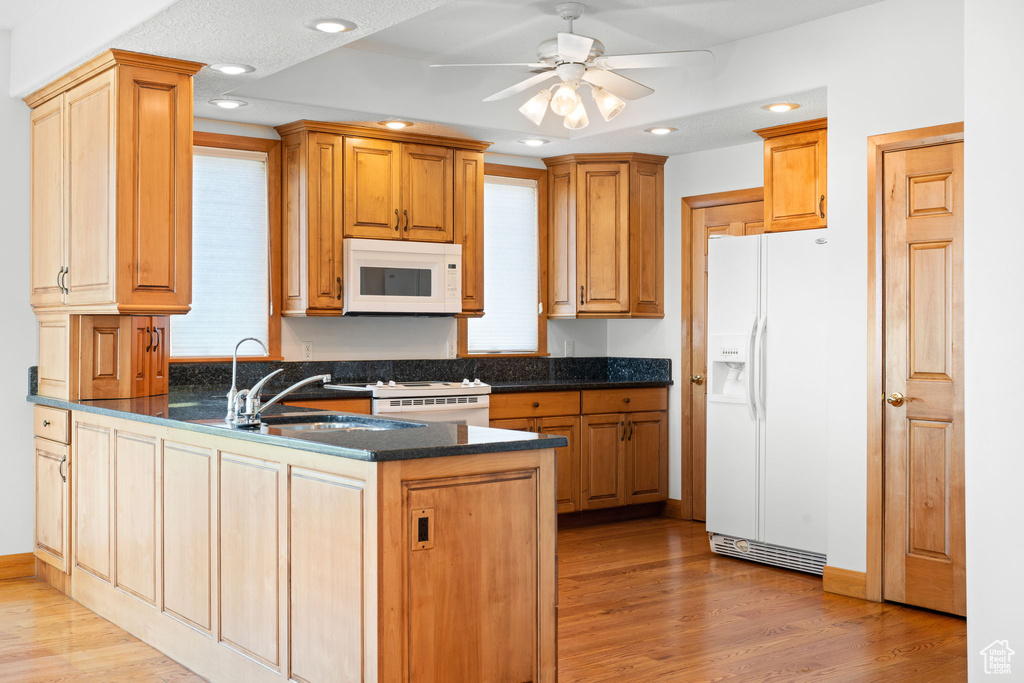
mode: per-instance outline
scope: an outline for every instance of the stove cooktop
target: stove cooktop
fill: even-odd
[[[374,384],[328,384],[323,386],[327,389],[342,391],[371,391],[374,398],[418,396],[480,395],[490,393],[491,389],[490,385],[482,382],[478,379],[471,380],[467,378],[460,382],[411,382],[379,381]]]

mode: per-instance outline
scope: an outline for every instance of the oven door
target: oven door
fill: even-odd
[[[444,422],[484,427],[489,426],[489,395],[475,396],[416,398],[394,398],[376,399],[372,401],[374,415],[395,416],[407,419],[437,422]]]
[[[344,314],[389,314],[450,315],[461,311],[461,245],[402,242],[391,242],[380,240],[346,239],[344,243]]]

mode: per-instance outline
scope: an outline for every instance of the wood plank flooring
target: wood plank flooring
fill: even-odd
[[[966,621],[957,618],[890,604],[877,604],[822,593],[819,578],[710,554],[702,524],[660,518],[560,531],[559,681],[788,681],[812,679],[823,681],[966,681]],[[193,683],[202,679],[110,623],[33,578],[0,581],[0,680],[39,683],[54,681],[160,681]]]

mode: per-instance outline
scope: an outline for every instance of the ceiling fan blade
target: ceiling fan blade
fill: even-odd
[[[571,33],[559,32],[557,36],[559,56],[565,61],[583,63],[587,61],[595,39],[584,36]]]
[[[588,69],[583,76],[583,80],[607,90],[624,99],[631,100],[639,99],[653,93],[654,90],[628,78],[610,71],[599,69]]]
[[[446,68],[451,67],[498,67],[509,66],[524,67],[532,69],[541,68],[548,68],[553,65],[541,62],[533,63],[490,63],[468,64],[432,64],[428,66],[433,68],[440,67]]]
[[[550,79],[558,75],[553,71],[548,71],[543,73],[534,75],[518,83],[487,97],[482,101],[493,101],[503,99],[512,96]]]
[[[715,58],[712,52],[705,50],[694,50],[690,51],[682,51],[598,57],[595,61],[595,65],[601,68],[618,70],[623,69],[695,66],[712,66],[715,62]]]

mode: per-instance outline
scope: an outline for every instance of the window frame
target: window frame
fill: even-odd
[[[509,358],[546,357],[550,355],[547,349],[547,273],[548,269],[547,256],[548,228],[547,169],[488,163],[484,164],[484,176],[493,176],[533,180],[537,181],[538,239],[538,263],[537,272],[538,280],[537,351],[532,353],[470,353],[468,349],[468,316],[458,315],[458,358]],[[480,226],[484,231],[484,241],[486,241],[486,227]],[[484,312],[486,315],[486,288],[485,290]]]
[[[269,270],[268,305],[270,312],[268,320],[268,356],[238,356],[239,362],[270,361],[279,361],[284,359],[281,353],[281,204],[281,140],[193,131],[193,148],[202,147],[266,153],[267,157],[268,227],[269,241],[268,248]],[[233,360],[231,355],[219,356],[170,356],[169,363],[221,362]]]

